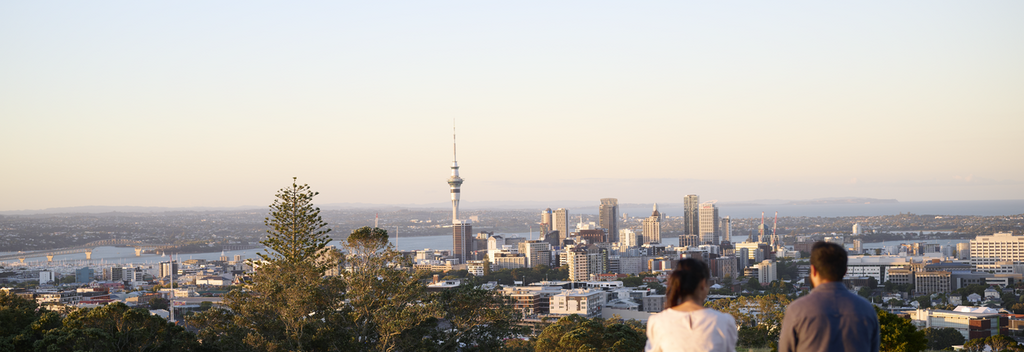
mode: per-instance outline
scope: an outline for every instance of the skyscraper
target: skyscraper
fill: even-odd
[[[693,235],[700,235],[699,226],[699,196],[692,194],[684,197],[684,234]]]
[[[457,160],[457,148],[454,130],[453,127],[453,163],[451,167],[452,173],[448,180],[451,192],[452,207],[453,239],[453,251],[452,255],[459,259],[459,262],[464,264],[470,256],[470,252],[474,250],[472,234],[472,226],[469,220],[460,221],[458,218],[458,210],[463,180],[459,175]]]
[[[731,244],[731,218],[728,216],[724,216],[726,217],[721,218],[720,222],[719,231],[721,241],[729,241]]]
[[[541,236],[545,235],[552,230],[552,211],[550,208],[546,208],[542,213],[542,218],[540,226],[541,228]]]
[[[618,216],[618,207],[616,198],[604,198],[600,200],[599,211],[599,226],[607,230],[608,237],[605,241],[609,242],[618,242],[618,228],[617,224]]]
[[[660,219],[661,215],[657,208],[656,202],[653,207],[653,211],[651,216],[643,220],[643,244],[654,242],[659,243],[661,242],[661,233],[660,235],[661,224]]]
[[[561,246],[562,241],[569,236],[569,213],[568,209],[559,208],[554,211],[552,219],[552,224],[553,230],[559,231],[558,237],[559,237],[559,246]]]
[[[720,242],[718,236],[718,208],[711,202],[701,203],[699,210],[699,230],[700,240],[702,244],[717,244]]]

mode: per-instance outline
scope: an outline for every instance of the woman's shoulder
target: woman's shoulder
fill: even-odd
[[[708,308],[704,308],[706,309],[700,310],[710,318],[717,320],[721,320],[729,322],[732,322],[732,324],[735,324],[735,318],[730,314],[721,312],[714,309]]]

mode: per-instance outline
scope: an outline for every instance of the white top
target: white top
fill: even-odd
[[[718,351],[735,352],[738,335],[735,320],[731,315],[719,312],[712,309],[706,308],[697,311],[689,312],[683,312],[671,309],[666,309],[659,313],[651,316],[647,323],[647,343],[644,351],[654,352],[685,351]]]

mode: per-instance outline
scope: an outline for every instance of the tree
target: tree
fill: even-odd
[[[750,278],[747,282],[745,286],[745,289],[751,292],[756,292],[762,290],[763,288],[762,286],[757,279],[758,278]]]
[[[140,308],[131,308],[122,303],[116,302],[99,308],[91,309],[79,309],[71,312],[63,321],[63,326],[46,331],[41,340],[35,342],[35,349],[41,351],[77,351],[81,350],[98,351],[190,351],[199,350],[200,346],[193,335],[183,328],[171,323]]]
[[[504,297],[501,293],[475,287],[473,280],[457,287],[448,289],[431,295],[423,303],[435,306],[438,315],[424,321],[416,328],[402,333],[401,350],[462,351],[488,351],[500,349],[506,339],[512,339],[527,332],[518,325],[520,313],[504,302]]]
[[[760,348],[769,347],[770,343],[778,340],[782,321],[784,317],[786,307],[791,301],[785,294],[772,294],[761,296],[743,296],[733,299],[721,299],[706,303],[707,307],[715,309],[721,312],[731,314],[734,318],[739,328],[738,344],[743,346]]]
[[[637,351],[642,350],[646,343],[645,326],[633,320],[625,321],[618,319],[610,319],[606,320],[601,318],[589,319],[576,315],[571,315],[563,318],[545,328],[534,341],[535,352],[570,351]]]
[[[320,258],[330,240],[328,234],[331,230],[320,216],[320,209],[312,204],[312,199],[320,193],[311,191],[307,184],[297,185],[297,178],[293,178],[292,187],[279,190],[274,202],[270,207],[272,216],[265,218],[264,224],[271,228],[267,230],[268,237],[260,243],[271,249],[269,253],[257,252],[258,256],[268,262],[308,263],[312,258]]]
[[[621,281],[623,282],[623,286],[626,287],[636,287],[644,283],[640,277],[632,276],[628,276],[630,277],[623,278]]]
[[[985,347],[990,346],[992,351],[1020,351],[1024,350],[1024,347],[1011,338],[1004,335],[995,335],[990,337],[973,339],[964,344],[964,351],[977,352],[986,351]]]
[[[213,308],[189,317],[189,323],[199,329],[198,335],[207,347],[225,351],[258,350],[345,350],[349,341],[337,312],[343,305],[344,284],[339,277],[324,275],[328,268],[337,267],[340,258],[328,254],[326,245],[329,241],[327,223],[322,220],[319,208],[313,207],[312,200],[318,193],[310,190],[308,185],[299,186],[293,177],[292,187],[280,189],[271,208],[271,216],[265,219],[268,236],[262,243],[269,249],[268,253],[258,253],[261,261],[251,263],[257,270],[253,280],[227,294],[224,301],[229,310]]]
[[[920,331],[908,320],[875,307],[881,329],[881,344],[880,351],[887,352],[919,352],[924,351],[927,347],[927,341],[924,333]]]
[[[353,332],[356,349],[365,350],[390,351],[396,350],[403,332],[419,327],[425,320],[441,315],[437,305],[423,302],[425,295],[425,287],[420,283],[416,273],[401,268],[412,267],[407,259],[394,249],[388,240],[387,232],[379,228],[363,227],[352,232],[343,246],[348,255],[344,258],[347,269],[341,276],[347,289],[346,296],[348,303],[343,309],[349,329]]]
[[[39,310],[35,301],[22,298],[7,291],[0,291],[0,350],[9,351],[31,351],[34,342],[42,338],[43,332],[62,326],[59,313]]]
[[[962,334],[954,328],[926,328],[922,330],[928,342],[927,345],[928,349],[935,350],[943,350],[949,348],[954,345],[961,345],[965,342]]]
[[[154,297],[149,300],[148,304],[151,310],[152,309],[168,309],[169,307],[169,300],[166,299],[161,297]]]

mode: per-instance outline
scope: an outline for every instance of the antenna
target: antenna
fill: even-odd
[[[453,160],[457,161],[457,152],[456,133],[455,124],[455,120],[453,117]]]

